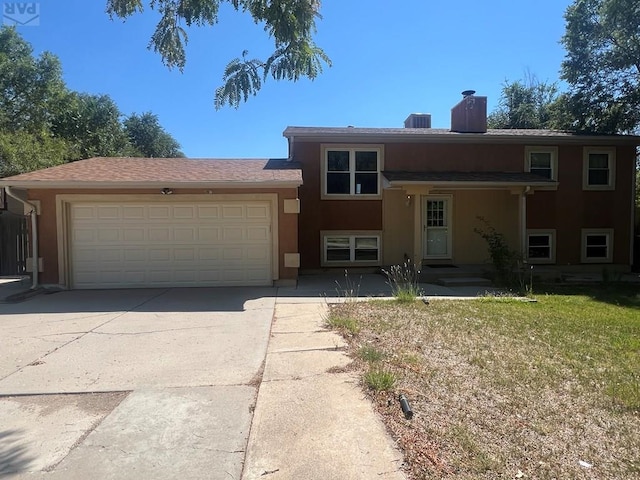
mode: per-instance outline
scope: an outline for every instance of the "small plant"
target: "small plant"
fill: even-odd
[[[388,271],[383,269],[382,271],[388,278],[387,282],[391,287],[393,296],[400,302],[405,303],[409,303],[415,301],[417,297],[422,296],[423,292],[418,283],[420,271],[414,265],[409,258],[401,265],[394,265],[390,267]]]
[[[339,283],[341,282],[336,281],[336,290],[338,297],[344,298],[346,302],[352,302],[357,301],[359,296],[360,284],[362,279],[361,275],[357,283],[350,278],[346,269],[344,272],[344,284]]]
[[[371,389],[377,392],[384,391],[388,391],[392,389],[395,383],[396,379],[394,374],[387,370],[379,368],[372,368],[365,374],[364,379],[367,386]]]
[[[474,232],[481,236],[487,243],[490,257],[495,269],[497,283],[510,288],[515,289],[522,293],[532,290],[532,286],[526,285],[526,280],[525,263],[520,253],[510,248],[504,235],[496,230],[487,220],[482,217],[476,217],[484,224],[484,228],[474,228]]]
[[[358,322],[354,319],[349,317],[330,314],[326,322],[333,328],[344,331],[348,332],[355,335],[359,332],[360,328]]]
[[[374,363],[380,361],[384,356],[382,352],[371,346],[362,346],[358,351],[358,356],[363,360],[369,363]]]

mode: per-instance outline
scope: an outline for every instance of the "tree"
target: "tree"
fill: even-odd
[[[223,73],[223,85],[216,89],[214,106],[218,109],[227,104],[236,108],[251,95],[256,95],[269,75],[278,81],[283,79],[297,81],[301,76],[313,79],[321,72],[323,63],[331,66],[331,61],[322,49],[316,46],[312,37],[316,31],[315,20],[319,18],[320,0],[149,0],[150,9],[157,9],[162,15],[148,46],[161,55],[164,64],[170,69],[176,67],[182,72],[186,62],[185,46],[188,40],[187,32],[182,25],[213,25],[217,23],[220,4],[229,3],[238,11],[249,14],[256,24],[261,24],[274,43],[274,52],[265,60],[247,58],[248,52],[244,50],[241,56],[229,62]],[[107,11],[111,17],[127,18],[144,10],[143,0],[107,0]]]
[[[0,129],[5,132],[28,131],[34,133],[40,133],[48,128],[53,113],[59,107],[66,88],[62,79],[62,73],[60,63],[57,57],[47,52],[37,58],[33,57],[31,45],[20,37],[14,28],[2,27],[0,31]]]
[[[562,68],[562,78],[570,84],[570,96],[568,104],[577,130],[598,133],[626,133],[636,131],[640,125],[640,3],[636,0],[575,0],[565,13],[566,29],[562,42],[567,52]]]
[[[68,146],[65,140],[54,138],[45,133],[32,133],[24,131],[12,132],[0,132],[0,177],[14,175],[65,163],[68,152]]]
[[[502,87],[502,91],[498,106],[488,117],[488,127],[493,128],[548,129],[565,129],[570,122],[566,117],[566,95],[560,94],[556,83],[549,83],[540,81],[533,75],[527,74],[525,79],[512,82],[505,81]]]
[[[180,144],[169,134],[164,129],[160,124],[156,115],[149,112],[139,115],[134,113],[124,120],[124,128],[127,135],[132,146],[138,155],[146,157],[164,158],[177,157],[184,157],[184,155],[180,150]]]
[[[55,116],[51,130],[56,137],[65,139],[69,144],[68,160],[75,160],[99,156],[129,156],[135,153],[121,122],[122,114],[113,100],[107,95],[94,95],[83,93],[69,92],[65,99],[65,108],[58,112]]]

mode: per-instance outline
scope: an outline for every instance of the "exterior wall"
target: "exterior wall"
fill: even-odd
[[[573,265],[581,263],[581,230],[585,228],[609,228],[614,230],[613,264],[630,265],[630,245],[632,237],[631,222],[633,215],[633,188],[632,184],[635,173],[635,149],[631,147],[618,147],[616,152],[615,183],[615,190],[593,191],[583,191],[583,146],[559,146],[558,176],[559,186],[557,191],[539,191],[527,197],[527,229],[556,229],[556,265]]]
[[[317,269],[321,267],[321,231],[342,230],[361,231],[382,230],[382,200],[321,200],[321,149],[318,143],[303,143],[296,145],[294,161],[302,164],[303,176],[303,185],[299,189],[299,196],[301,204],[301,212],[299,222],[299,240],[301,260],[301,269]]]
[[[486,242],[473,229],[485,227],[478,217],[486,219],[492,227],[505,236],[510,246],[515,249],[519,248],[519,219],[518,196],[504,190],[468,190],[450,191],[432,191],[433,195],[452,195],[452,224],[450,230],[452,238],[452,257],[451,262],[459,264],[485,264],[489,257]],[[406,206],[406,194],[401,190],[386,190],[384,194],[384,207],[383,260],[385,265],[400,264],[405,261],[405,255],[411,258],[413,250],[414,224],[413,204]]]
[[[616,147],[615,190],[589,191],[583,189],[583,150],[590,138],[585,137],[585,145],[556,145],[549,143],[543,146],[558,147],[557,179],[559,183],[557,191],[535,191],[527,196],[527,229],[551,229],[556,231],[556,265],[580,264],[581,259],[582,228],[614,229],[613,264],[630,265],[631,255],[635,146]],[[402,262],[413,251],[414,235],[414,210],[406,206],[406,193],[401,189],[383,189],[383,200],[321,200],[322,146],[321,142],[305,142],[295,139],[292,152],[294,159],[302,165],[304,186],[300,188],[301,209],[299,235],[301,269],[319,269],[322,252],[320,230],[383,230],[382,245],[382,261],[384,265]],[[520,144],[384,143],[383,171],[525,172],[525,147],[531,145],[524,136]],[[477,216],[485,217],[497,231],[504,234],[513,249],[520,249],[519,196],[504,188],[489,190],[452,190],[447,193],[453,194],[453,261],[462,264],[486,263],[488,256],[485,242],[472,230],[480,225]],[[432,195],[446,192],[431,190]],[[341,139],[338,143],[342,145],[350,143]]]
[[[40,201],[41,213],[38,217],[39,239],[39,254],[43,261],[43,267],[40,277],[40,282],[44,284],[57,284],[59,280],[58,249],[58,232],[56,196],[60,194],[73,195],[104,195],[106,201],[109,196],[126,194],[133,195],[159,195],[158,189],[146,189],[136,190],[126,189],[118,190],[114,189],[102,190],[80,189],[76,190],[29,190],[29,199]],[[297,188],[287,189],[221,189],[212,191],[214,195],[229,194],[278,194],[278,246],[279,280],[296,280],[298,268],[285,268],[284,263],[284,253],[298,253],[298,214],[284,214],[284,199],[297,199]],[[207,194],[202,194],[202,190],[181,189],[177,188],[173,190],[173,198],[188,194],[199,194],[204,201],[211,197]]]

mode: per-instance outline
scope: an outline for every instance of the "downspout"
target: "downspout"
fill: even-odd
[[[526,259],[527,255],[526,249],[527,243],[527,234],[526,236],[527,228],[527,196],[531,189],[531,186],[526,186],[524,190],[521,195],[520,215],[521,223],[521,254],[523,259]]]
[[[33,204],[20,198],[12,191],[12,187],[6,186],[5,191],[8,195],[24,205],[30,208],[29,214],[31,218],[32,256],[32,290],[36,290],[38,288],[39,278],[38,236],[37,223],[37,207]]]

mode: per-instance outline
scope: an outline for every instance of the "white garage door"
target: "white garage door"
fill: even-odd
[[[70,208],[71,232],[70,251],[71,283],[73,288],[188,286],[255,285],[271,285],[272,278],[271,206],[269,202],[244,202],[197,203],[118,204],[110,203],[71,204]]]

